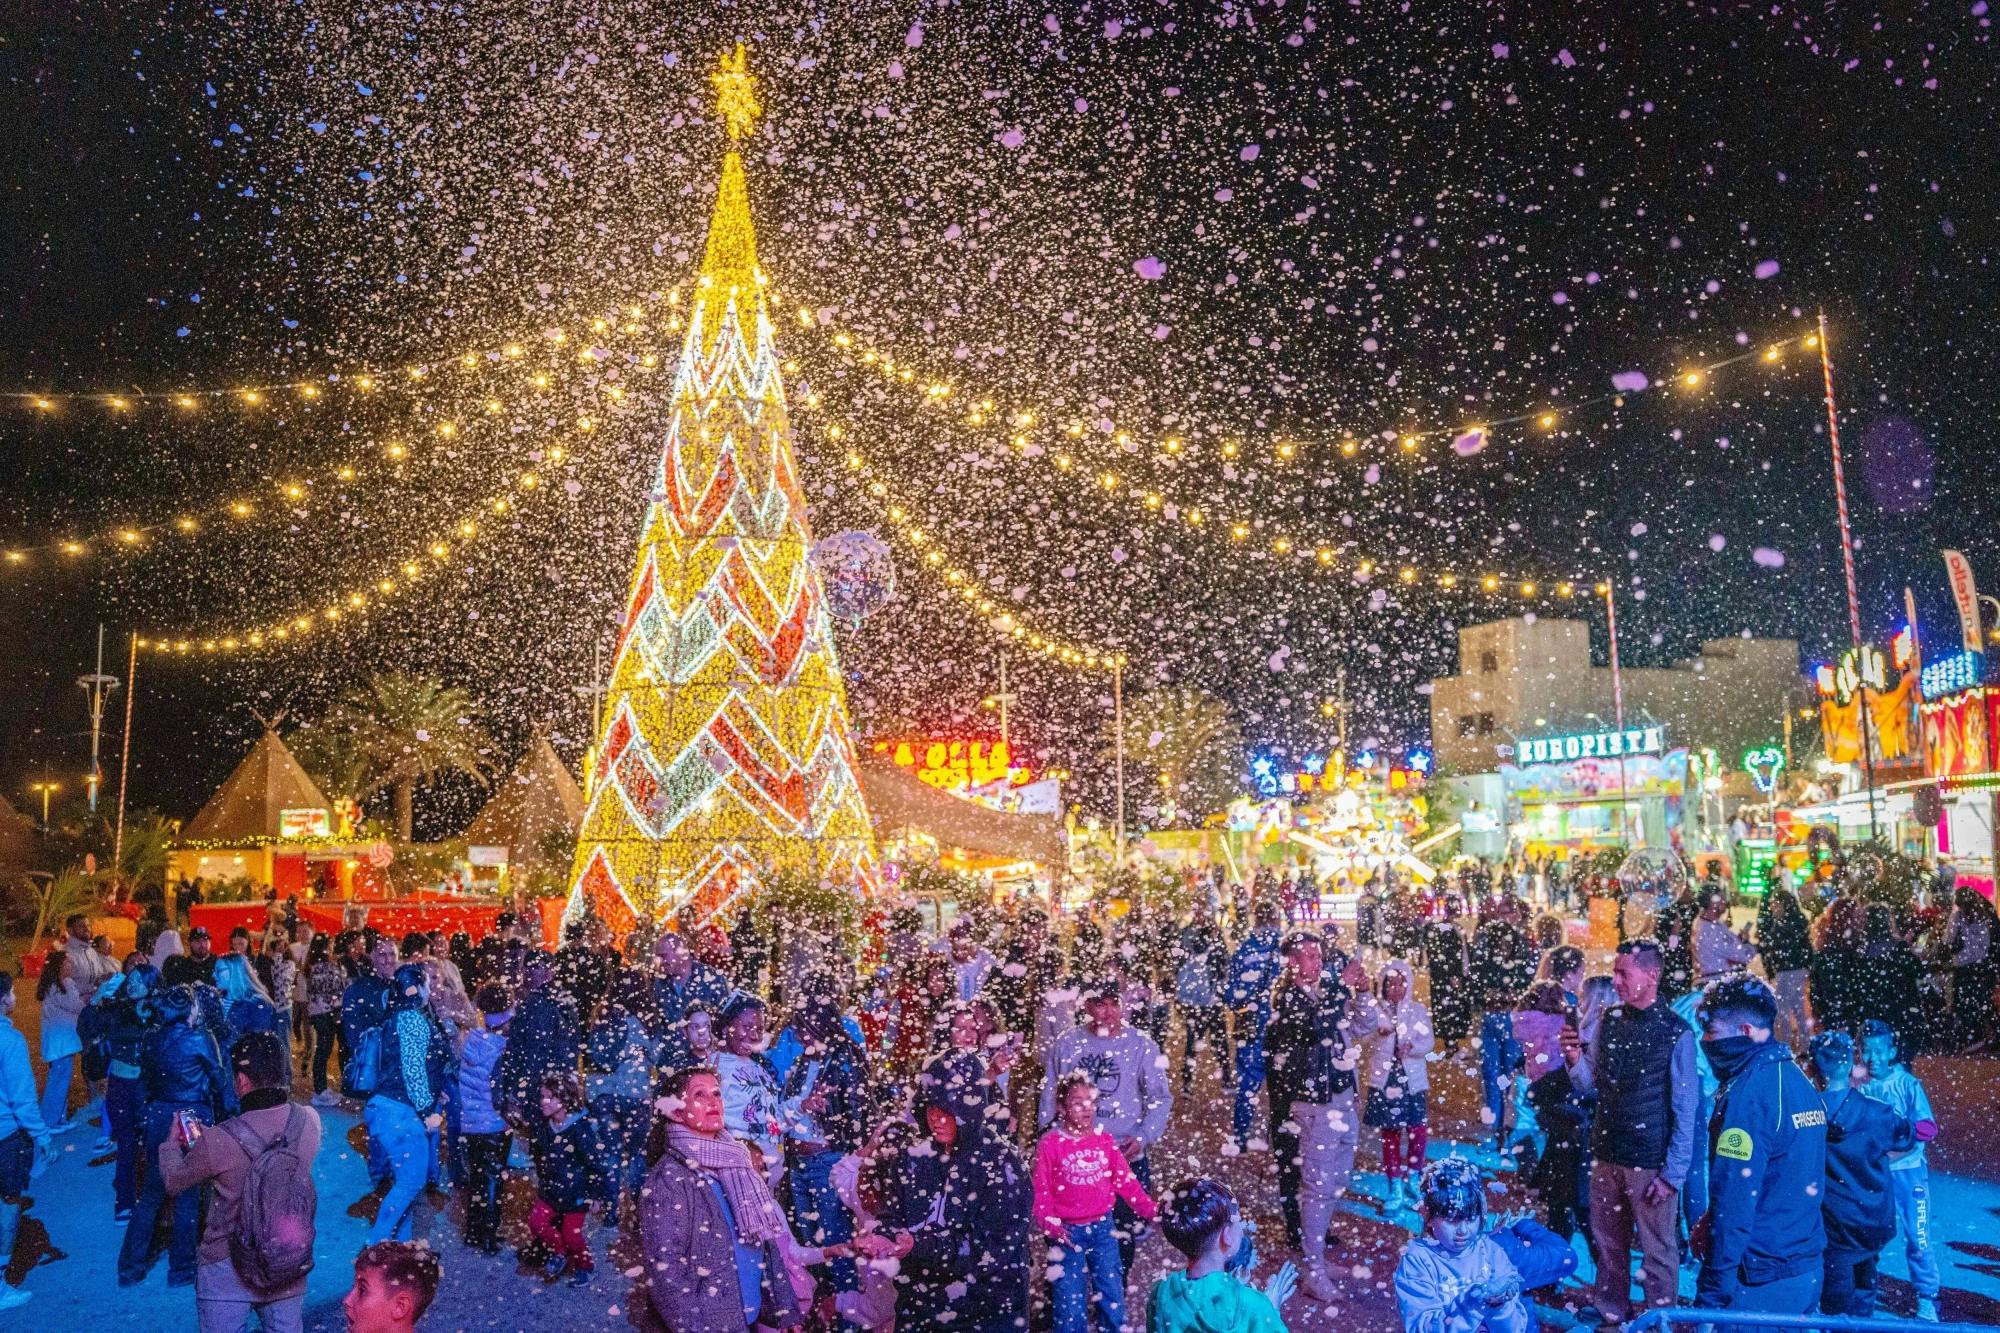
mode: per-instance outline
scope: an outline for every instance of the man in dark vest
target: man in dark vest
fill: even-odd
[[[1630,1252],[1635,1240],[1641,1255],[1640,1283],[1647,1309],[1676,1303],[1679,1254],[1677,1199],[1693,1159],[1700,1093],[1694,1031],[1659,997],[1664,961],[1658,942],[1642,937],[1619,945],[1612,981],[1621,1002],[1608,1009],[1587,1048],[1574,1027],[1564,1029],[1563,1048],[1573,1087],[1598,1094],[1592,1126],[1593,1163],[1590,1181],[1591,1241],[1597,1274],[1593,1304],[1604,1322],[1621,1324],[1631,1318]]]

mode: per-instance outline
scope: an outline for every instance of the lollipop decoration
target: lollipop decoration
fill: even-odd
[[[831,612],[851,629],[892,600],[896,587],[895,568],[892,550],[872,533],[851,529],[823,539],[812,547],[812,559],[819,570]]]

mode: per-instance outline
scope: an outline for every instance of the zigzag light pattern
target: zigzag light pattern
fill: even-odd
[[[766,875],[786,871],[869,886],[876,870],[872,827],[860,791],[845,695],[800,489],[740,155],[727,152],[618,644],[571,879],[570,914],[591,910],[621,938],[640,919],[705,922]]]

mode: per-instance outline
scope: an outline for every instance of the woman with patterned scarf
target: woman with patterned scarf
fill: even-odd
[[[703,1067],[673,1070],[664,1080],[655,1109],[664,1119],[663,1145],[641,1194],[640,1219],[649,1294],[662,1322],[679,1333],[744,1333],[754,1325],[788,1329],[804,1319],[785,1261],[790,1238],[785,1219],[747,1147],[723,1133],[722,1089],[714,1071]]]

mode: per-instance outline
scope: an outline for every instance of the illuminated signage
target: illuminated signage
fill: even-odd
[[[1984,678],[1983,653],[1961,652],[1924,665],[1920,677],[1920,687],[1923,698],[1927,700],[1940,699],[1977,685]]]
[[[1852,649],[1843,654],[1836,666],[1821,666],[1815,674],[1820,694],[1833,697],[1843,705],[1853,699],[1863,687],[1877,691],[1887,691],[1887,661],[1880,649],[1870,645],[1863,645],[1858,654]]]
[[[1518,757],[1523,765],[1565,762],[1586,758],[1614,758],[1627,755],[1656,754],[1663,752],[1663,729],[1656,724],[1617,731],[1585,733],[1525,740],[1520,743]]]
[[[926,784],[946,790],[960,791],[999,783],[1020,786],[1035,779],[1028,766],[1016,763],[1004,741],[921,739],[874,742],[873,751],[886,756],[898,767],[911,770]]]
[[[1747,750],[1741,760],[1742,769],[1751,776],[1758,791],[1766,795],[1774,792],[1785,764],[1784,751],[1776,746],[1768,745]]]
[[[326,839],[331,837],[331,812],[324,808],[299,808],[295,809],[281,809],[279,813],[279,838],[288,840],[314,838]]]

